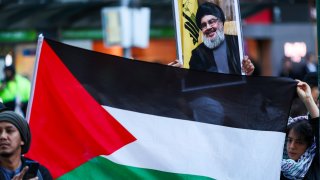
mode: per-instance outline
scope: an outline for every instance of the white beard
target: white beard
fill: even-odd
[[[217,47],[224,41],[225,37],[224,33],[222,29],[217,29],[216,32],[216,37],[212,39],[208,38],[204,35],[202,36],[203,38],[204,45],[210,49],[216,48]]]

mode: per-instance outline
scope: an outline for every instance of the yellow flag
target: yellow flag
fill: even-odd
[[[191,53],[194,48],[198,46],[197,45],[201,43],[199,29],[196,24],[196,18],[195,18],[198,6],[198,0],[178,0],[179,8],[180,27],[182,51],[183,59],[183,65],[185,68],[189,68],[189,62],[191,57]]]

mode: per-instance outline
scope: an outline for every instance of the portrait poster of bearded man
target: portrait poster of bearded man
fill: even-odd
[[[175,13],[177,41],[178,57],[179,63],[183,64],[183,67],[193,69],[214,72],[237,74],[247,74],[241,70],[242,59],[248,58],[243,55],[242,35],[239,12],[239,7],[238,0],[179,0],[174,2],[174,9]]]

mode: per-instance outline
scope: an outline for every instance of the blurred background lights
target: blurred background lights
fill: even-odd
[[[292,42],[286,42],[284,45],[284,50],[285,56],[290,57],[291,57],[292,61],[298,63],[302,60],[300,59],[305,56],[307,51],[306,43],[302,42],[296,42],[290,43]]]
[[[12,55],[11,54],[7,54],[5,57],[5,66],[11,66],[12,64],[13,59],[12,61]]]

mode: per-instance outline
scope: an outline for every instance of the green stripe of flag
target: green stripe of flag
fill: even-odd
[[[103,157],[99,156],[94,158],[70,172],[58,178],[58,180],[63,180],[84,179],[82,180],[89,179],[101,180],[116,179],[128,179],[132,180],[139,179],[176,179],[199,180],[212,180],[212,178],[202,176],[183,174],[172,173],[155,170],[140,168],[122,165],[113,162]]]

